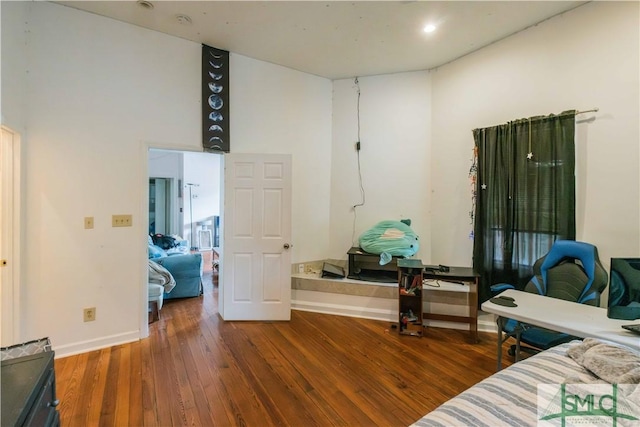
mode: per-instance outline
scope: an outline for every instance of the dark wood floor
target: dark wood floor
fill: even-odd
[[[294,311],[290,322],[224,322],[217,313],[217,287],[213,285],[208,271],[204,297],[165,302],[158,321],[150,324],[150,337],[142,341],[55,360],[60,415],[62,426],[162,426],[181,425],[204,426],[288,426],[407,426],[445,401],[495,372],[495,335],[480,333],[480,344],[468,344],[466,332],[428,327],[423,338],[400,336],[385,322]]]

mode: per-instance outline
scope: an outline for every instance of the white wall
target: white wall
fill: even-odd
[[[357,245],[359,235],[382,220],[398,220],[408,218],[412,220],[411,227],[419,237],[420,249],[416,256],[426,263],[431,263],[431,213],[432,207],[431,184],[431,81],[429,73],[425,71],[359,78],[360,94],[360,163],[365,194],[365,205],[355,209],[356,220],[354,225],[354,206],[362,202],[359,182],[357,153],[354,145],[358,139],[358,116],[357,87],[353,79],[333,81],[332,159],[331,184],[331,250],[328,258],[347,259],[346,253],[352,246]]]
[[[26,3],[21,2],[8,5],[0,3],[2,12],[0,14],[3,23],[0,27],[1,37],[0,35],[2,58],[0,75],[2,80],[0,92],[2,99],[12,99],[21,100],[26,90],[26,57],[22,55],[14,57],[9,65],[4,59],[5,52],[19,52],[26,44],[27,35],[23,27],[27,12]],[[25,134],[24,106],[22,102],[15,102],[10,104],[0,101],[0,111],[3,124],[13,123],[13,130],[23,135]]]
[[[594,243],[607,270],[610,256],[640,256],[640,143],[639,120],[640,115],[639,2],[592,2],[506,39],[432,72],[432,106],[433,142],[430,172],[433,183],[432,249],[434,258],[445,264],[471,265],[472,241],[467,237],[471,228],[468,215],[471,205],[468,175],[473,145],[472,129],[504,123],[514,119],[560,112],[566,110],[599,108],[599,113],[577,116],[577,239]]]
[[[148,153],[148,178],[164,178],[171,179],[172,193],[176,195],[170,216],[171,229],[166,231],[170,234],[177,234],[183,237],[184,223],[184,214],[183,209],[184,197],[184,189],[179,189],[180,184],[184,187],[183,171],[184,169],[184,153],[179,151],[161,150],[150,149]]]
[[[198,71],[200,60],[199,45],[45,2],[28,3],[22,31],[27,33],[27,43],[14,51],[2,51],[3,63],[26,57],[26,91],[18,98],[4,96],[3,105],[22,104],[24,120],[15,127],[27,129],[22,158],[25,176],[23,220],[24,228],[22,324],[23,340],[49,335],[60,355],[138,338],[141,333],[142,306],[144,274],[146,222],[140,214],[146,199],[146,152],[142,148],[142,141],[180,142],[186,147],[197,148],[200,123]],[[133,228],[110,228],[112,214],[133,214]],[[82,323],[82,309],[96,306],[96,322]],[[3,5],[3,22],[14,19],[10,12],[22,5]],[[95,229],[83,230],[84,216],[94,216]]]
[[[200,247],[198,240],[198,231],[203,227],[198,223],[214,219],[211,217],[220,215],[220,195],[221,183],[220,178],[221,154],[207,153],[184,153],[184,160],[184,228],[182,232],[183,237],[190,240],[192,246]],[[198,184],[191,189],[192,202],[189,206],[189,189],[185,183]],[[191,207],[193,211],[193,232],[195,236],[195,240],[191,238]],[[214,229],[212,224],[209,229]]]
[[[25,91],[2,90],[4,124],[22,132],[24,181],[23,298],[21,304],[23,341],[49,335],[59,356],[136,339],[145,333],[143,305],[146,297],[143,285],[146,269],[147,156],[149,147],[201,151],[200,100],[200,45],[48,2],[2,2],[2,88],[13,87],[8,75],[24,81]],[[293,153],[294,159],[294,224],[296,259],[312,259],[328,245],[328,214],[331,87],[328,80],[238,56],[231,55],[232,145],[236,151]],[[133,228],[110,228],[111,214],[133,213]],[[97,321],[82,323],[82,309],[96,306]],[[95,229],[83,230],[83,217],[95,216]],[[316,173],[308,177],[305,172],[313,167]]]
[[[232,151],[240,153],[261,153],[292,154],[292,232],[293,242],[292,263],[326,258],[329,245],[329,222],[331,155],[331,84],[329,80],[237,55],[231,55],[230,89],[232,96],[230,108]]]
[[[419,256],[424,262],[472,266],[471,188],[468,176],[473,150],[472,129],[503,123],[515,119],[576,109],[600,108],[598,113],[579,116],[577,122],[577,238],[597,245],[603,262],[607,268],[611,256],[638,256],[640,252],[640,140],[639,2],[594,2],[552,19],[428,73],[409,73],[361,78],[361,160],[367,204],[358,210],[355,237],[378,220],[410,217],[422,241]],[[353,233],[353,206],[360,201],[354,144],[357,139],[356,87],[353,80],[334,81],[331,208],[331,258],[344,259]]]
[[[150,149],[148,156],[148,173],[149,177],[160,178],[183,179],[184,158],[185,154],[178,151],[162,150]]]

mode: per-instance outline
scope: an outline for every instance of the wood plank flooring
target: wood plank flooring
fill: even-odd
[[[480,332],[480,344],[468,344],[466,332],[428,327],[423,338],[401,336],[386,322],[293,311],[291,322],[224,322],[217,313],[217,287],[212,285],[208,270],[203,297],[167,301],[161,311],[159,321],[150,324],[150,338],[137,342],[59,359],[55,363],[62,426],[352,426],[407,426],[445,401],[495,372],[495,335]]]

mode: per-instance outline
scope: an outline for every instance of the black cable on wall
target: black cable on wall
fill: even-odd
[[[361,197],[361,201],[353,206],[353,211],[354,215],[352,233],[352,246],[359,246],[359,243],[355,242],[355,235],[357,215],[357,208],[365,205],[366,199],[366,195],[363,183],[361,167],[360,154],[361,145],[360,134],[361,123],[360,122],[360,102],[361,92],[358,77],[355,77],[354,81],[357,94],[357,102],[356,106],[357,118],[357,140],[355,145],[357,157],[357,164],[359,184],[360,193]]]

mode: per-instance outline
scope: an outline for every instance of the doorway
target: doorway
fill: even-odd
[[[180,236],[193,251],[201,250],[197,231],[208,230],[212,224],[215,231],[210,239],[207,232],[207,243],[218,240],[219,248],[206,249],[204,254],[216,255],[220,283],[218,287],[218,312],[224,320],[290,320],[291,274],[291,155],[263,154],[217,154],[148,148],[147,182],[150,177],[173,177],[178,184],[178,208],[184,220],[178,222],[183,232]],[[225,217],[231,219],[225,223]]]
[[[20,341],[20,310],[21,306],[20,283],[20,236],[21,232],[20,213],[21,198],[20,183],[20,168],[21,142],[19,134],[2,125],[0,144],[0,281],[0,308],[1,318],[0,345],[7,346]]]
[[[173,206],[177,199],[173,194],[173,179],[163,178],[149,178],[149,234],[173,234],[172,213],[176,210]]]
[[[148,153],[148,180],[149,192],[148,209],[149,233],[158,233],[178,236],[182,239],[188,241],[190,249],[197,251],[201,249],[199,231],[212,230],[212,240],[204,243],[213,243],[215,225],[221,213],[221,154],[149,148]]]
[[[201,273],[212,272],[214,263],[213,246],[217,234],[221,208],[220,194],[223,181],[221,175],[222,154],[218,154],[149,148],[147,152],[147,187],[148,191],[146,211],[148,233],[172,236],[179,242],[179,247],[168,249],[169,253],[193,253],[198,252],[202,254],[203,266]],[[210,285],[203,288],[211,289]],[[213,282],[209,276],[209,281]]]

